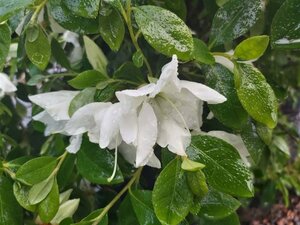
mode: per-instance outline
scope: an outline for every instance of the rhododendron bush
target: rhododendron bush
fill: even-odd
[[[235,225],[240,224],[237,209],[248,206],[255,195],[266,202],[273,203],[265,196],[282,193],[285,203],[289,203],[289,190],[300,192],[299,178],[297,172],[297,152],[298,134],[294,125],[281,110],[280,106],[297,99],[297,89],[300,83],[300,63],[300,0],[189,0],[14,0],[8,1],[0,0],[0,225],[38,224],[65,225],[103,225],[107,224],[130,225],[145,225],[210,224]]]

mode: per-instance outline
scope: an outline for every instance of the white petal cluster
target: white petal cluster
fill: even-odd
[[[17,89],[13,83],[11,82],[6,74],[0,72],[0,99],[6,94],[8,94],[16,91]]]

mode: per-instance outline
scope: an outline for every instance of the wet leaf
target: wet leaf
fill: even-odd
[[[208,191],[208,187],[206,182],[206,178],[204,174],[201,170],[197,170],[199,171],[191,172],[186,172],[186,175],[189,186],[194,195],[196,195],[198,199],[202,199],[207,193]]]
[[[240,225],[240,223],[238,215],[235,213],[234,213],[229,216],[219,220],[214,220],[204,219],[201,224],[206,225]]]
[[[0,23],[6,20],[14,14],[23,9],[27,7],[35,1],[33,0],[9,0],[11,1],[4,0],[0,0]]]
[[[202,40],[194,38],[193,40],[194,42],[194,50],[192,54],[192,57],[198,62],[206,64],[214,64],[215,62],[215,60],[211,53],[210,53],[208,48],[207,46]]]
[[[29,211],[34,212],[36,210],[36,206],[29,203],[29,199],[28,199],[30,187],[25,185],[20,184],[22,183],[15,182],[13,186],[14,195],[19,204],[24,208]]]
[[[96,18],[98,15],[100,3],[100,0],[64,0],[63,3],[71,12],[78,16],[84,17],[87,18]]]
[[[74,78],[68,81],[69,85],[77,89],[83,89],[89,87],[94,87],[99,83],[108,80],[108,77],[104,75],[100,72],[96,70],[88,70],[79,74]]]

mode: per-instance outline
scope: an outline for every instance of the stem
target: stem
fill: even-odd
[[[131,18],[131,2],[132,1],[128,0],[126,2],[126,13],[123,7],[121,9],[121,13],[127,25],[128,30],[130,35],[131,41],[132,39],[133,44],[137,51],[140,51],[143,57],[144,62],[148,70],[150,78],[151,77],[153,77],[153,73],[150,65],[147,59],[141,49],[139,45],[137,40],[139,36],[140,32],[139,30],[136,35],[135,33],[134,35]]]
[[[139,167],[131,179],[127,184],[114,198],[103,210],[99,216],[92,220],[93,224],[91,225],[97,225],[103,218],[107,213],[119,199],[132,185],[139,177],[143,168],[144,167]]]
[[[57,165],[49,177],[49,178],[55,176],[58,172],[63,162],[68,154],[68,152],[66,151],[59,157],[58,158],[59,161]]]
[[[41,4],[37,6],[35,11],[33,15],[30,20],[30,23],[34,24],[35,23],[40,12],[43,8],[47,2],[49,0],[44,0]]]

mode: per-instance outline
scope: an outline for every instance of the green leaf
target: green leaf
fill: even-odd
[[[51,14],[55,21],[61,25],[63,27],[67,29],[77,33],[92,34],[97,33],[99,32],[98,25],[98,19],[89,19],[78,16],[72,13],[64,4],[62,0],[49,0],[49,10]]]
[[[66,54],[61,46],[55,38],[52,38],[51,45],[51,51],[53,55],[53,56],[57,61],[60,65],[66,68],[70,69],[71,67],[70,63],[66,55]]]
[[[202,135],[194,136],[193,135],[191,145],[187,149],[187,153],[190,159],[205,164],[205,168],[202,170],[205,174],[209,185],[220,191],[236,196],[247,197],[253,197],[253,192],[252,179],[250,170],[246,167],[242,161],[238,152],[235,148],[226,142],[218,138],[210,136]]]
[[[132,60],[135,66],[139,68],[143,66],[143,53],[139,50],[135,52],[132,57]]]
[[[86,217],[79,222],[74,224],[71,225],[94,225],[93,223],[93,219],[94,219],[98,216],[100,215],[103,210],[104,209],[98,209],[96,210],[91,213]],[[105,216],[103,218],[97,225],[107,225],[108,223],[108,217],[106,213]]]
[[[193,41],[191,33],[189,29],[183,21],[175,14],[169,11],[157,6],[146,5],[135,8],[134,13],[136,21],[147,42],[154,48],[158,51],[168,56],[175,54],[182,60],[190,60],[190,54],[193,50]]]
[[[221,219],[229,216],[233,213],[239,208],[241,204],[238,200],[227,194],[211,189],[206,196],[202,199],[201,204],[201,209],[200,213],[206,217],[210,219]]]
[[[51,47],[49,43],[48,39],[41,27],[37,27],[34,29],[27,29],[26,34],[25,47],[27,55],[31,62],[41,70],[44,70],[47,66],[49,62],[51,55]],[[34,36],[34,39],[31,32],[32,32],[38,32],[36,39]]]
[[[274,130],[269,128],[263,124],[259,123],[256,123],[256,131],[259,136],[263,142],[267,145],[270,145],[272,141],[273,131]]]
[[[34,212],[36,210],[36,206],[29,203],[29,199],[28,199],[30,187],[25,185],[21,185],[21,183],[15,182],[13,186],[13,189],[14,195],[19,204],[24,208],[29,211]]]
[[[240,223],[238,215],[235,213],[234,213],[229,216],[225,218],[218,220],[214,220],[204,219],[202,224],[201,222],[201,225],[240,225]]]
[[[50,192],[47,196],[38,206],[38,214],[41,219],[44,223],[48,223],[53,219],[57,212],[59,208],[59,192],[57,183],[55,181]]]
[[[202,169],[206,166],[205,165],[191,160],[187,158],[184,158],[183,163],[182,161],[181,168],[184,170],[188,171],[192,171],[194,172]]]
[[[267,35],[263,35],[261,36],[257,36],[251,37],[243,41],[235,48],[234,55],[235,57],[240,59],[243,60],[251,60],[256,59],[262,56],[267,48],[269,43],[269,38]]]
[[[74,97],[70,103],[69,110],[69,115],[72,116],[78,109],[87,104],[94,102],[94,98],[96,90],[95,88],[86,88],[84,89]]]
[[[271,33],[271,44],[273,48],[294,49],[300,49],[300,28],[299,30],[300,24],[300,2],[297,0],[286,0],[277,12],[272,22]]]
[[[111,13],[107,15],[99,15],[99,30],[101,35],[103,39],[109,46],[113,51],[118,51],[123,41],[125,33],[125,28],[123,20],[121,16],[117,10],[113,9],[112,9]]]
[[[216,46],[223,43],[232,41],[234,39],[246,33],[249,29],[249,28],[253,26],[258,19],[260,14],[263,7],[263,4],[261,0],[230,0],[218,10],[214,17],[210,35],[210,42],[209,46]]]
[[[9,26],[5,23],[6,24],[0,24],[0,71],[2,71],[3,66],[6,61],[6,58],[8,54],[10,46],[11,41],[11,37],[10,30]]]
[[[188,183],[189,186],[194,195],[195,195],[199,198],[197,199],[201,199],[207,194],[208,190],[208,187],[206,182],[206,178],[204,174],[201,170],[197,170],[199,171],[191,172],[187,172],[186,175]]]
[[[228,99],[224,103],[218,104],[210,104],[209,108],[217,119],[226,126],[231,128],[235,130],[241,130],[244,124],[246,124],[248,117],[247,113],[242,106],[238,98],[234,84],[234,77],[232,73],[225,67],[219,64],[216,64],[208,68],[206,78],[206,84],[226,97]]]
[[[9,0],[11,1],[4,0],[0,0],[0,23],[6,20],[13,15],[19,11],[27,7],[35,1],[33,0]]]
[[[60,222],[67,218],[68,218],[72,217],[78,208],[80,200],[81,199],[73,199],[65,202],[60,205],[58,210],[55,216],[51,221],[51,224],[60,224]]]
[[[18,170],[16,174],[16,179],[27,185],[33,185],[38,183],[48,178],[54,169],[56,165],[56,158],[47,156],[43,156],[45,157],[39,157],[31,160],[22,165]]]
[[[71,179],[73,172],[74,174],[74,170],[76,155],[74,154],[68,154],[61,166],[59,171],[57,175],[57,181],[60,188],[63,188],[71,182],[73,180]]]
[[[213,56],[209,51],[208,47],[207,46],[202,40],[195,38],[193,38],[194,45],[194,49],[192,53],[192,58],[194,58],[197,62],[207,64],[214,64],[215,62],[215,60]]]
[[[118,217],[118,225],[128,225],[139,224],[139,223],[137,219],[131,203],[130,197],[131,196],[127,195],[126,196],[122,202],[121,203],[117,213]]]
[[[145,83],[145,81],[143,75],[140,70],[134,64],[130,62],[126,62],[120,66],[114,74],[113,77],[115,79],[121,80],[128,81],[136,83],[137,86],[141,84]]]
[[[108,62],[105,55],[95,42],[88,37],[84,35],[83,40],[84,38],[84,43],[88,60],[95,70],[99,70],[102,74],[107,75],[106,67]]]
[[[121,1],[119,0],[105,0],[103,1],[109,4],[114,7],[120,11],[121,11],[122,7],[123,7]]]
[[[110,182],[106,181],[111,175],[113,171],[114,165],[114,158],[107,149],[100,149],[97,144],[93,144],[84,139],[81,148],[77,155],[78,155],[77,160],[77,167],[80,174],[91,182],[99,184],[114,184],[123,182],[123,177],[121,172],[119,168],[117,168],[117,172],[113,180]]]
[[[54,178],[52,177],[49,179],[47,179],[37,184],[33,185],[29,191],[28,199],[30,204],[33,205],[39,203],[46,198],[46,197],[50,192],[52,188],[54,182]]]
[[[100,0],[64,0],[63,3],[71,12],[78,16],[84,17],[87,18],[96,18],[98,15],[100,3]]]
[[[153,191],[153,204],[156,215],[160,221],[164,225],[176,225],[182,221],[187,215],[193,203],[193,195],[188,186],[184,172],[181,168],[181,160],[177,158],[169,163],[163,170],[158,177],[155,184]]]
[[[244,108],[250,115],[253,119],[266,125],[270,128],[274,128],[277,123],[277,110],[278,106],[277,99],[271,87],[267,82],[264,76],[260,71],[250,64],[236,63],[235,66],[234,72],[235,86],[237,90],[238,96]]]
[[[95,87],[98,83],[103,82],[108,80],[108,77],[100,72],[96,70],[88,70],[79,74],[74,78],[68,81],[69,85],[70,85],[74,88],[79,89],[83,89],[89,87]]]
[[[151,191],[141,190],[132,190],[134,191],[130,191],[130,199],[134,210],[136,215],[139,222],[139,224],[148,225],[160,225],[160,224],[154,212],[152,202],[152,193]]]
[[[7,178],[3,176],[0,176],[0,224],[3,225],[18,225],[23,224],[23,214],[22,209],[16,200],[13,193],[13,186],[11,181]]]

